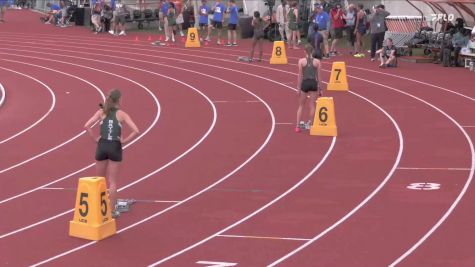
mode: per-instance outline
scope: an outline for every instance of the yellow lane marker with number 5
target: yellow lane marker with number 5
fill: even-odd
[[[316,111],[313,125],[310,131],[310,135],[325,136],[337,136],[337,130],[333,98],[331,97],[319,97],[316,102]]]
[[[199,48],[200,46],[200,44],[198,32],[196,28],[188,28],[187,37],[185,45],[186,48]]]
[[[348,91],[349,89],[348,80],[347,82],[346,67],[345,62],[333,62],[330,80],[327,86],[327,90],[340,91]]]
[[[272,56],[270,60],[270,64],[287,64],[288,62],[288,60],[286,54],[285,45],[284,41],[274,41]]]
[[[116,222],[111,216],[111,210],[110,203],[107,191],[106,181],[104,177],[86,177],[79,179],[76,200],[74,216],[73,220],[69,223],[69,235],[90,240],[100,240],[116,234]]]

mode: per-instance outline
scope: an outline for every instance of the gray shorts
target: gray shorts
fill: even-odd
[[[121,24],[125,24],[126,20],[125,19],[125,14],[120,14],[122,15],[116,15],[114,21],[117,25],[117,23]]]

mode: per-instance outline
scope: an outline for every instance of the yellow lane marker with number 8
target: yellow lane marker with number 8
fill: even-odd
[[[200,44],[198,32],[196,28],[188,28],[187,37],[185,45],[186,48],[199,48],[200,46]]]
[[[310,135],[325,136],[337,136],[337,130],[333,98],[331,97],[319,97],[316,102],[316,111],[313,125],[310,131]]]
[[[74,216],[73,220],[69,223],[69,235],[90,240],[100,240],[116,234],[116,222],[111,216],[111,210],[110,203],[107,191],[106,181],[104,177],[86,177],[79,179],[76,200]]]
[[[288,60],[286,54],[285,45],[284,41],[274,41],[272,56],[270,60],[270,64],[287,64],[288,62]]]

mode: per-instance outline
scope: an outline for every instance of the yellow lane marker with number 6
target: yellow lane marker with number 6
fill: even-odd
[[[111,210],[110,203],[107,191],[106,181],[104,177],[86,177],[79,179],[76,200],[74,216],[73,220],[69,223],[69,235],[90,240],[100,240],[116,234],[116,222],[111,216]]]
[[[186,48],[199,48],[200,46],[200,44],[198,32],[196,28],[188,28],[187,37],[185,45]]]
[[[345,62],[333,62],[330,80],[327,86],[327,90],[340,91],[348,91],[349,89],[348,80],[347,82],[346,67]]]
[[[319,97],[316,102],[316,111],[313,125],[310,131],[310,135],[325,136],[337,136],[337,130],[333,98],[331,97]]]
[[[270,64],[287,64],[288,62],[288,60],[286,54],[285,45],[284,41],[274,41],[272,56],[270,60]]]

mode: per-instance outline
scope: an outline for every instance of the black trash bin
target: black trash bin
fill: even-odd
[[[252,38],[253,36],[253,29],[251,24],[252,22],[253,17],[245,15],[240,17],[239,18],[239,26],[241,30],[241,38],[245,39],[248,38]]]

